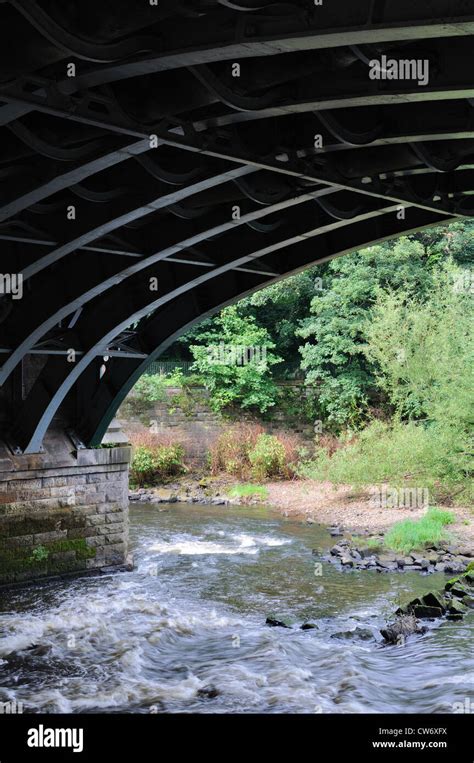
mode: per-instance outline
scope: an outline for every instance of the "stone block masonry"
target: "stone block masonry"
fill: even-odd
[[[128,468],[130,457],[130,447],[75,450],[69,438],[62,431],[52,431],[46,436],[43,453],[32,455],[13,455],[6,445],[0,443],[0,586],[71,573],[81,573],[123,565],[126,558],[128,542]]]

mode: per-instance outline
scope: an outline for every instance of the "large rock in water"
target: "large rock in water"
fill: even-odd
[[[290,628],[291,626],[284,622],[273,618],[267,617],[266,621],[266,625],[270,626],[271,627],[275,627]]]
[[[394,644],[400,643],[400,640],[405,638],[410,635],[415,634],[422,634],[426,632],[426,628],[420,625],[414,615],[405,615],[401,614],[393,623],[389,624],[384,628],[380,630],[381,635],[387,643]]]
[[[446,602],[442,593],[430,592],[422,597],[422,604],[430,607],[440,608],[443,612],[446,611]]]
[[[331,638],[338,639],[352,639],[354,638],[366,641],[371,640],[376,640],[371,630],[357,626],[354,630],[339,632],[331,634]]]
[[[443,609],[439,607],[430,606],[424,605],[419,605],[413,608],[413,613],[416,618],[425,619],[433,619],[437,618],[442,617],[443,613]]]

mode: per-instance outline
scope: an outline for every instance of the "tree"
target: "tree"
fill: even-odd
[[[418,241],[403,237],[394,242],[375,246],[332,261],[327,269],[323,291],[313,298],[310,308],[311,316],[303,320],[297,332],[306,342],[300,349],[303,367],[306,371],[306,383],[317,387],[321,413],[329,427],[336,429],[346,425],[357,426],[364,420],[375,385],[373,365],[364,353],[364,329],[379,288],[402,289],[409,295],[425,298],[430,289],[432,276],[425,247]]]
[[[281,358],[270,351],[276,346],[271,340],[267,330],[259,326],[253,316],[242,317],[239,313],[238,307],[234,305],[221,311],[211,324],[207,323],[203,330],[196,332],[190,350],[195,360],[192,368],[202,375],[206,387],[210,390],[212,407],[217,411],[236,404],[245,409],[254,409],[263,413],[276,404],[278,396],[278,390],[272,378],[270,370],[275,364],[281,362]]]

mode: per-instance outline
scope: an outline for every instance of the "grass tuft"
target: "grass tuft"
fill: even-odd
[[[396,523],[387,533],[384,540],[385,545],[392,550],[401,552],[406,554],[414,550],[419,550],[436,543],[446,538],[445,526],[451,524],[455,521],[455,517],[451,512],[434,508],[430,508],[427,512],[421,519],[417,520],[406,519]]]

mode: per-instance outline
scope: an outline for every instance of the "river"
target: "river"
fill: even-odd
[[[444,576],[413,573],[342,572],[326,562],[318,569],[318,554],[334,542],[325,528],[286,518],[270,508],[149,504],[131,507],[131,545],[137,566],[134,572],[49,582],[0,594],[0,701],[23,702],[24,712],[68,712],[369,713],[452,712],[454,703],[474,700],[473,612],[462,621],[431,624],[428,634],[410,639],[405,646],[383,646],[377,631],[399,604],[444,583]],[[358,627],[372,631],[375,640],[333,637]],[[264,623],[268,616],[289,621],[292,628],[270,627]],[[299,629],[307,620],[319,627],[309,630]]]

